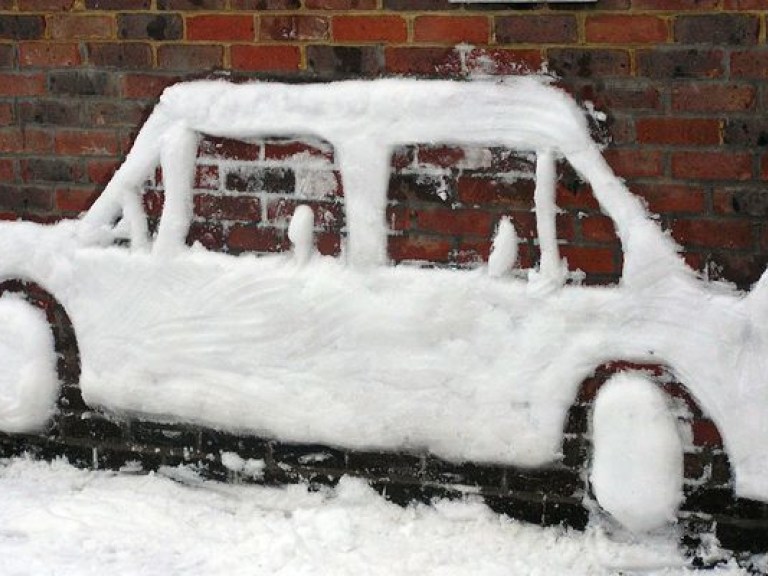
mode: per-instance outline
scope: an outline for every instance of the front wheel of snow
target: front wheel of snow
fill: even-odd
[[[59,386],[53,337],[44,313],[27,302],[20,296],[8,294],[0,297],[0,430],[10,433],[34,432],[42,429],[54,414]]]
[[[683,451],[675,420],[670,412],[663,392],[645,375],[638,373],[619,373],[611,378],[600,390],[594,403],[593,420],[593,459],[590,479],[594,493],[600,506],[625,527],[636,533],[652,531],[674,522],[682,497],[683,467]]]

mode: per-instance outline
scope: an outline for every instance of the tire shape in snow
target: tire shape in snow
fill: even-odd
[[[600,389],[594,403],[593,420],[593,457],[590,481],[599,505],[625,527],[636,533],[651,531],[662,527],[674,521],[682,499],[683,465],[683,450],[675,419],[669,409],[664,393],[646,376],[639,373],[619,373],[608,380]]]
[[[9,433],[21,433],[41,431],[55,412],[59,388],[59,381],[57,373],[57,358],[54,346],[54,339],[44,313],[27,302],[20,295],[5,294],[0,297],[0,430]]]

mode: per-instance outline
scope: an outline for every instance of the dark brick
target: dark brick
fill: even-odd
[[[176,40],[181,39],[183,35],[183,23],[181,17],[175,14],[122,14],[118,16],[118,34],[121,39],[147,39],[159,41]]]
[[[223,10],[226,8],[227,0],[158,0],[157,5],[158,9],[163,10],[179,10],[183,11],[190,10]]]
[[[513,496],[485,496],[484,500],[487,506],[497,513],[506,515],[512,518],[537,524],[542,524],[544,517],[544,505],[543,501],[540,497],[524,498],[522,494]]]
[[[544,503],[544,513],[542,523],[545,526],[561,526],[578,530],[584,530],[589,522],[590,516],[589,510],[578,500],[555,500],[547,498]]]
[[[13,68],[15,61],[15,51],[13,45],[7,44],[3,45],[0,45],[0,67],[5,68]]]
[[[419,477],[422,467],[422,458],[410,455],[384,452],[369,452],[355,451],[348,454],[347,463],[347,470],[356,474],[378,479],[407,478],[415,479]]]
[[[578,33],[576,18],[572,15],[559,15],[513,16],[503,16],[495,18],[496,26],[496,39],[498,43],[572,43],[576,41]]]
[[[523,492],[562,496],[568,497],[578,495],[582,489],[584,483],[580,476],[580,472],[574,471],[567,468],[531,469],[509,467],[506,471],[506,478],[507,488],[513,493]]]
[[[86,9],[117,10],[146,10],[150,8],[151,4],[151,0],[86,0]]]
[[[765,189],[759,188],[746,188],[724,191],[716,191],[715,196],[715,209],[719,212],[729,214],[739,214],[761,218],[768,216],[768,193]]]
[[[100,43],[87,45],[89,63],[102,67],[111,67],[125,69],[143,69],[151,66],[152,60],[152,54],[150,45],[141,43]]]
[[[415,201],[444,204],[449,205],[456,198],[455,183],[442,176],[432,176],[408,174],[392,175],[390,180],[388,196],[390,200]]]
[[[375,481],[369,483],[372,488],[378,492],[389,501],[400,506],[404,507],[416,502],[424,503],[428,504],[438,499],[461,499],[464,495],[457,491],[444,487],[437,486],[403,482],[397,482]]]
[[[449,484],[458,484],[487,487],[498,490],[502,487],[504,476],[504,470],[497,466],[486,466],[469,463],[452,463],[433,457],[428,457],[421,477],[428,481]]]
[[[36,158],[22,161],[22,173],[25,181],[45,181],[74,182],[80,180],[82,171],[78,165],[65,160],[54,158]]]
[[[95,460],[97,469],[116,470],[127,467],[133,468],[132,464],[138,464],[140,471],[147,471],[156,470],[162,465],[162,458],[161,454],[142,452],[138,446],[133,449],[129,446],[122,448],[110,448],[103,446],[97,446]]]
[[[481,176],[460,177],[458,181],[458,198],[462,203],[476,206],[490,204],[498,205],[506,208],[524,210],[533,208],[533,197],[535,182],[529,179],[509,180],[503,180],[493,176],[479,175]]]
[[[204,454],[212,454],[224,452],[234,452],[244,459],[265,459],[270,452],[269,443],[265,440],[257,437],[249,436],[237,435],[230,433],[208,429],[204,429],[201,433],[201,449]]]
[[[637,53],[637,61],[638,75],[654,78],[720,78],[724,73],[724,52],[720,50],[686,49],[670,49],[668,50],[642,50]]]
[[[191,427],[168,425],[144,421],[133,421],[130,426],[131,436],[138,443],[153,446],[190,447],[197,448],[199,441],[199,434],[197,430]]]
[[[63,413],[59,418],[62,434],[67,437],[87,439],[99,442],[112,441],[118,441],[122,439],[123,435],[123,430],[120,424],[109,420],[95,413],[91,412],[81,413]]]
[[[23,40],[28,40],[39,39],[43,37],[45,29],[45,22],[42,16],[14,16],[5,14],[0,16],[0,38],[4,39]]]
[[[92,70],[64,70],[50,72],[49,79],[50,92],[53,94],[76,96],[94,96],[115,95],[117,90],[114,84],[112,75],[105,72]]]
[[[679,15],[675,18],[674,29],[675,40],[680,43],[689,44],[726,45],[753,45],[757,43],[759,30],[759,20],[757,16],[733,14],[708,14],[704,15]]]
[[[280,16],[264,16],[260,17],[259,34],[259,40],[291,41],[306,40],[323,40],[328,38],[330,29],[329,20],[325,17],[302,15],[282,15]]]
[[[59,458],[64,458],[71,464],[76,467],[83,468],[87,468],[92,466],[94,458],[93,448],[89,446],[74,445],[61,442],[41,439],[40,441],[28,445],[27,452],[31,457],[50,461]]]
[[[307,60],[309,70],[321,75],[349,75],[378,76],[384,72],[385,67],[383,50],[381,46],[364,46],[358,47],[344,46],[312,45],[307,47]]]
[[[165,45],[158,48],[158,67],[166,69],[195,70],[219,68],[223,65],[223,46],[219,45]]]
[[[763,521],[757,522],[729,522],[726,520],[719,520],[716,525],[716,535],[721,545],[731,550],[742,551],[748,551],[756,553],[764,553],[768,548],[768,522]]]
[[[128,100],[107,100],[88,103],[84,116],[84,123],[94,126],[103,127],[119,127],[121,126],[133,128],[141,123],[147,114],[147,109],[144,104]]]
[[[53,190],[48,188],[36,187],[25,187],[4,185],[0,185],[0,208],[16,212],[50,210],[53,206]],[[58,162],[53,160],[49,162]]]
[[[322,445],[295,444],[275,443],[272,446],[272,456],[274,460],[278,465],[282,464],[292,466],[342,470],[346,464],[346,456],[345,452]]]
[[[581,77],[588,78],[595,77],[626,76],[630,74],[630,61],[628,52],[621,50],[589,49],[573,48],[555,48],[547,51],[550,68],[558,74],[566,78],[571,77]]]
[[[254,170],[240,170],[227,173],[225,180],[225,186],[227,190],[243,192],[262,192],[292,194],[295,190],[295,175],[293,170],[284,168],[262,168]]]
[[[751,117],[747,119],[731,119],[726,122],[724,134],[724,144],[746,146],[751,148],[768,146],[768,120],[760,117]]]

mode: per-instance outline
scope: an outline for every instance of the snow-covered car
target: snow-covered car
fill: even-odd
[[[606,361],[663,364],[682,382],[720,430],[734,472],[737,495],[768,501],[768,324],[768,279],[765,275],[747,295],[701,279],[683,263],[676,246],[610,169],[589,134],[584,111],[563,92],[533,77],[493,81],[454,82],[390,79],[299,85],[197,81],[169,87],[141,130],[128,157],[84,217],[47,226],[20,221],[0,223],[0,280],[21,279],[39,283],[64,306],[73,324],[81,360],[80,386],[87,405],[123,416],[187,422],[292,441],[358,448],[423,450],[450,460],[538,466],[560,459],[564,422],[582,381]],[[507,273],[515,259],[515,237],[509,222],[500,227],[488,267],[465,271],[387,265],[385,212],[389,162],[394,146],[419,142],[499,146],[536,153],[535,207],[541,259],[526,275]],[[313,252],[311,213],[298,209],[288,232],[295,249],[279,255],[235,257],[184,244],[191,220],[194,165],[200,134],[232,138],[312,134],[333,144],[343,183],[347,234],[342,258],[321,257]],[[564,159],[589,183],[602,209],[613,221],[625,255],[622,276],[618,286],[569,285],[555,234],[555,160]],[[141,200],[142,184],[160,163],[167,196],[156,234],[150,234]],[[0,428],[14,431],[38,428],[50,413],[23,400],[0,405]],[[45,357],[45,337],[25,338],[27,364],[0,358],[6,388],[13,389],[26,367]],[[53,406],[57,383],[51,376],[49,366],[24,379],[24,386]],[[4,344],[9,351],[21,339],[20,303],[3,298],[5,317],[18,319]]]

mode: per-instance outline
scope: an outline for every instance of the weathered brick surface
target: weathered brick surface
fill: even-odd
[[[466,4],[427,0],[0,0],[0,218],[52,222],[84,211],[108,181],[164,87],[179,80],[231,73],[238,80],[254,77],[327,80],[388,74],[463,79],[476,75],[504,75],[548,69],[557,75],[556,83],[582,101],[591,101],[606,117],[603,123],[590,122],[612,168],[648,206],[680,245],[688,264],[747,289],[758,279],[768,262],[768,195],[764,190],[768,177],[768,46],[765,38],[767,0],[602,0],[589,4]],[[389,258],[394,262],[424,260],[440,265],[474,267],[487,260],[494,229],[501,217],[511,217],[520,238],[520,267],[535,267],[538,257],[530,158],[496,148],[470,148],[416,142],[394,151],[387,209]],[[340,254],[345,237],[343,189],[331,146],[316,142],[263,140],[244,142],[209,137],[202,141],[196,179],[195,214],[188,240],[227,253],[287,250],[286,226],[297,205],[308,204],[316,216],[316,247],[324,254]],[[586,283],[613,283],[621,276],[622,253],[610,220],[603,215],[589,188],[573,171],[559,168],[557,235],[570,266],[586,272]],[[544,522],[570,514],[568,500],[552,505],[522,499],[495,505]],[[100,422],[85,425],[69,414],[67,428],[73,435],[105,442],[129,431]],[[727,479],[721,455],[687,454],[686,469]],[[144,201],[155,224],[163,206],[162,178],[148,186]],[[112,444],[98,452],[98,462],[121,462],[135,454]],[[691,430],[702,451],[712,448],[714,436],[703,422]],[[275,468],[274,479],[310,477],[313,473],[292,460],[289,473]],[[138,450],[155,465],[183,458],[170,448],[155,456]],[[416,480],[397,491],[401,496],[426,494]],[[578,460],[581,448],[568,446],[566,460]],[[211,474],[227,477],[228,472],[211,464]],[[39,449],[50,454],[58,445]],[[559,486],[558,474],[547,476]]]

